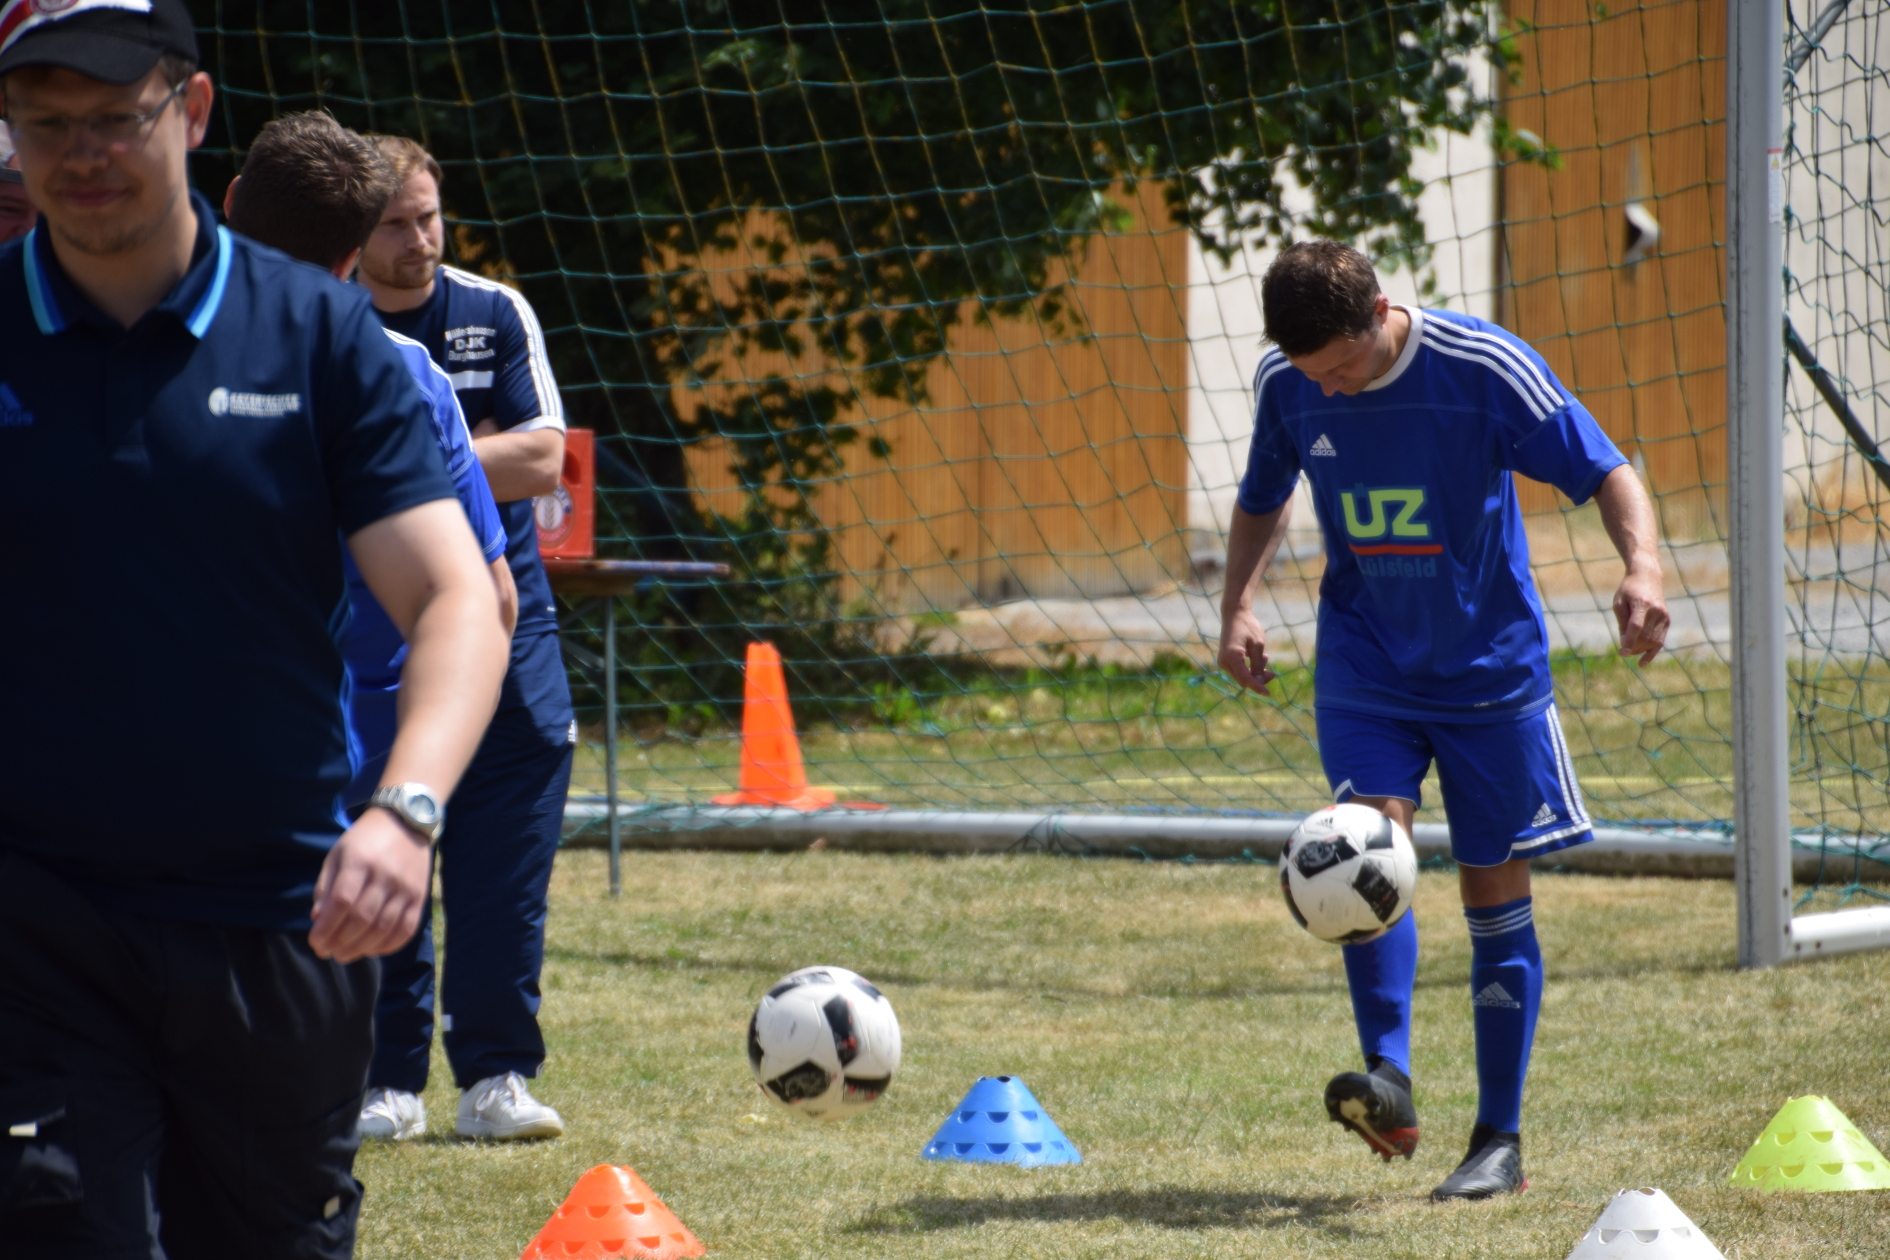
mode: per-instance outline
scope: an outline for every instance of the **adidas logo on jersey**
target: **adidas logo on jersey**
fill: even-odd
[[[1473,1006],[1521,1009],[1521,1004],[1517,1001],[1497,982],[1493,982],[1473,996]]]
[[[1327,435],[1321,433],[1309,449],[1310,456],[1321,456],[1336,457],[1337,452]]]
[[[1557,821],[1557,816],[1545,801],[1534,816],[1530,825],[1534,827],[1546,826]]]
[[[35,424],[35,418],[32,412],[25,407],[8,384],[0,382],[0,427],[26,427]]]

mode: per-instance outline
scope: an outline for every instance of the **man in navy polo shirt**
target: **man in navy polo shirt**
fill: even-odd
[[[0,253],[0,633],[0,1191],[0,1248],[8,1258],[349,1256],[362,1192],[351,1171],[378,970],[375,959],[412,936],[443,803],[470,759],[497,698],[506,652],[493,587],[444,468],[418,390],[361,294],[216,226],[210,205],[186,188],[186,151],[203,139],[213,96],[182,0],[76,0],[60,8],[19,0],[0,8],[0,90],[41,226]],[[374,806],[349,827],[338,800],[353,770],[343,717],[344,544],[409,644],[404,719]]]
[[[440,997],[444,1047],[460,1091],[455,1130],[460,1136],[499,1139],[553,1137],[563,1132],[559,1113],[532,1096],[525,1082],[542,1066],[546,1050],[538,1024],[547,889],[559,839],[576,732],[557,633],[555,607],[539,552],[531,498],[556,489],[563,457],[564,415],[538,323],[523,295],[496,281],[441,265],[443,237],[436,161],[411,139],[379,137],[402,185],[362,252],[358,276],[387,327],[422,344],[451,379],[506,526],[519,607],[510,664],[498,711],[456,797],[454,815],[440,846],[441,894],[451,946]],[[362,1118],[363,1136],[408,1137],[418,1131],[433,1031],[433,948],[428,915],[412,944],[385,961],[375,1057]]]

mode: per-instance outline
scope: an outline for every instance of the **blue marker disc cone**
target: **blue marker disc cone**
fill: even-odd
[[[1081,1154],[1045,1112],[1021,1080],[1008,1076],[980,1078],[922,1151],[924,1159],[1027,1166],[1081,1163]]]

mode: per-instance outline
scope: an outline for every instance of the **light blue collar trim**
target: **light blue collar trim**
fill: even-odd
[[[65,322],[49,289],[38,259],[38,237],[36,226],[26,237],[23,247],[25,281],[30,305],[40,334],[50,336],[65,330]]]
[[[224,295],[231,262],[232,249],[229,228],[219,225],[217,229],[217,258],[215,274],[209,287],[186,322],[186,326],[193,335],[200,340],[204,338],[218,312]]]

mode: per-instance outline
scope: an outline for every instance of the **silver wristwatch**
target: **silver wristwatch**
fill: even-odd
[[[444,810],[430,787],[417,781],[379,787],[368,800],[367,806],[388,809],[410,828],[433,843],[439,839],[445,824]]]

